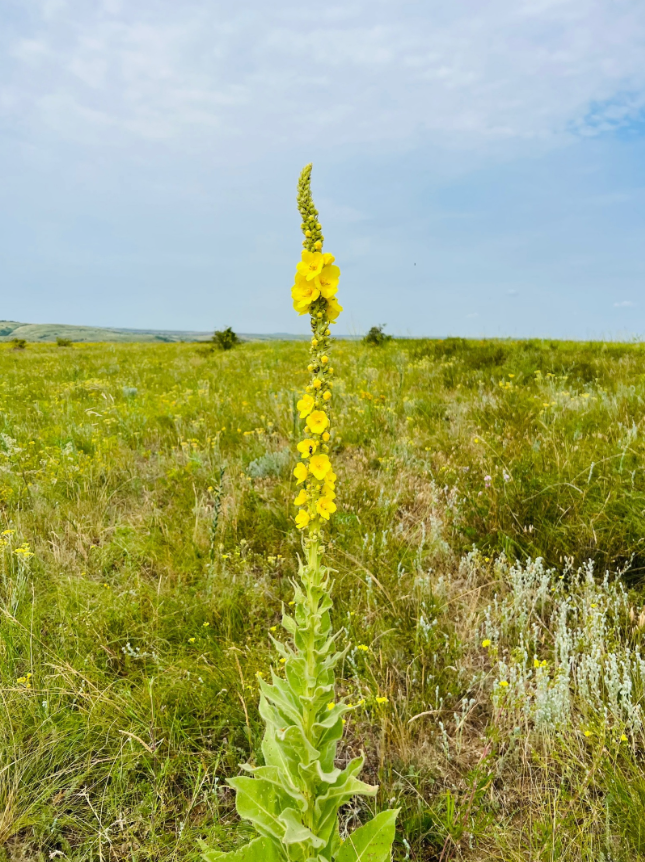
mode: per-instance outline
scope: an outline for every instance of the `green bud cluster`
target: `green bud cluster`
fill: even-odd
[[[297,198],[298,208],[302,219],[301,228],[305,236],[303,243],[304,248],[309,251],[317,251],[316,242],[324,243],[324,239],[317,209],[314,204],[311,189],[311,178],[312,164],[310,163],[303,168],[299,177]]]

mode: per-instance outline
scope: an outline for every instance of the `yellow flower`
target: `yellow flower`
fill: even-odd
[[[322,491],[324,496],[332,500],[336,498],[334,489],[335,487],[333,483],[324,482]]]
[[[628,741],[628,737],[623,733],[620,738],[621,741],[624,742]]]
[[[324,298],[328,300],[332,299],[338,290],[338,283],[340,275],[340,271],[339,267],[332,265],[328,265],[323,267],[320,273],[315,280],[316,285]]]
[[[311,519],[309,513],[305,509],[301,509],[298,513],[295,519],[295,522],[298,529],[304,529],[309,523]]]
[[[327,401],[331,399],[332,395],[331,391],[328,390],[324,392],[323,397],[324,400]]]
[[[196,639],[195,637],[192,637],[188,639],[189,644],[190,643],[194,643]]]
[[[324,266],[328,266],[334,263],[335,262],[335,258],[333,254],[329,253],[324,253],[323,256],[323,264]]]
[[[335,298],[327,299],[327,316],[330,322],[335,322],[338,317],[343,310],[343,308]]]
[[[499,682],[499,686],[502,687],[508,687],[509,683],[505,680],[503,680]]]
[[[357,650],[366,651],[364,652],[369,651],[369,647],[367,645],[363,644],[360,644],[356,646],[356,648]]]
[[[297,402],[297,408],[300,413],[300,418],[305,418],[313,410],[314,404],[314,399],[311,395],[305,394],[302,399]]]
[[[308,475],[308,470],[305,464],[301,462],[296,465],[293,471],[293,475],[297,478],[297,484],[304,482]]]
[[[327,455],[322,454],[312,456],[309,462],[309,469],[316,479],[323,480],[331,469],[331,464]],[[305,466],[301,464],[300,466]]]
[[[316,510],[325,520],[329,520],[331,514],[335,512],[337,508],[335,504],[331,498],[324,496],[325,497],[320,497],[316,503]]]
[[[585,730],[584,732],[584,736],[586,737],[590,737],[592,735],[592,731],[590,730]]]
[[[314,454],[317,448],[317,442],[311,439],[305,439],[297,444],[297,449],[301,454],[303,458],[307,458]]]
[[[327,709],[330,711],[334,709],[335,704],[333,701],[327,704]]]
[[[297,276],[296,281],[292,288],[291,292],[293,300],[294,309],[302,315],[306,314],[312,302],[319,298],[320,292],[313,282],[309,281]]]
[[[304,488],[300,490],[300,491],[294,501],[294,506],[303,506],[308,500],[309,496]]]
[[[311,431],[316,434],[320,434],[324,432],[329,425],[329,419],[325,412],[320,410],[316,410],[311,413],[308,419],[308,426]]]
[[[486,639],[482,641],[482,647],[486,648],[490,646],[491,646],[491,641],[490,639]]]
[[[297,272],[308,281],[314,280],[321,272],[325,263],[324,255],[319,252],[311,252],[304,250],[302,252],[302,259],[297,265]]]
[[[381,697],[376,697],[376,702],[379,704],[384,704],[388,703],[388,698],[383,696]]]

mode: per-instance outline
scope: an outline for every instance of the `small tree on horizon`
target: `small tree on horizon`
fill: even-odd
[[[382,346],[384,345],[394,337],[384,332],[386,324],[382,324],[377,326],[372,326],[363,339],[363,343],[375,346]]]
[[[241,342],[238,336],[230,326],[223,330],[216,330],[213,335],[211,341],[214,347],[224,350],[228,350],[238,345]]]

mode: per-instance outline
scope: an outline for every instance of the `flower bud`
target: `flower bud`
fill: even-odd
[[[321,358],[321,362],[324,364],[328,363],[328,357],[325,355],[324,354]]]
[[[322,436],[323,441],[327,442],[330,438],[330,434],[328,432],[324,432]]]

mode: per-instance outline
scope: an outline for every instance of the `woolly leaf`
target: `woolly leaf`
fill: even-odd
[[[346,839],[336,857],[336,862],[388,862],[391,858],[391,849],[395,834],[395,825],[398,809],[383,812],[355,831]]]
[[[274,841],[265,837],[260,837],[242,847],[230,852],[222,852],[215,849],[207,849],[204,841],[200,843],[204,851],[201,855],[204,862],[285,862],[285,857]]]

